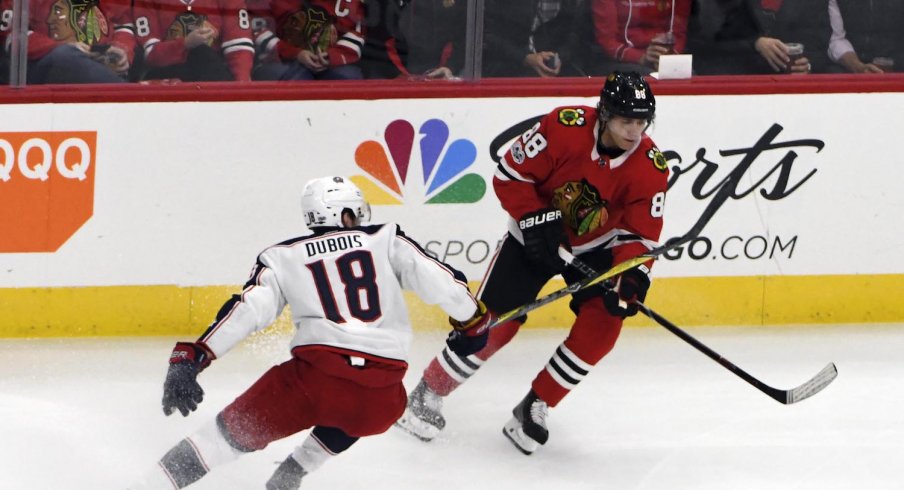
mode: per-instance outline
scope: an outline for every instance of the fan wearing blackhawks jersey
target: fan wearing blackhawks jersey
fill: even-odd
[[[363,73],[359,63],[365,41],[364,22],[365,11],[362,0],[250,0],[253,19],[269,19],[259,24],[264,25],[272,23],[273,29],[264,29],[255,33],[255,44],[260,65],[255,71],[255,80],[346,80],[363,78]]]
[[[369,225],[370,209],[358,188],[340,176],[310,180],[302,194],[302,212],[311,233],[270,247],[262,251],[242,292],[226,302],[209,328],[194,343],[178,342],[172,353],[164,386],[163,409],[167,416],[177,409],[186,417],[204,397],[196,376],[214,360],[223,356],[244,338],[274,322],[285,307],[289,305],[296,332],[290,343],[291,358],[263,374],[255,383],[203,427],[171,448],[135,489],[183,488],[202,478],[211,468],[233,460],[244,453],[263,449],[271,442],[313,427],[306,440],[282,462],[266,485],[267,490],[298,489],[302,477],[364,436],[383,433],[401,416],[407,402],[403,382],[412,334],[402,289],[414,290],[425,303],[439,305],[449,316],[453,329],[446,343],[463,356],[477,351],[486,344],[492,314],[469,292],[465,275],[430,256],[395,224]]]
[[[145,62],[148,68],[145,79],[178,79],[184,81],[250,81],[254,54],[249,15],[244,0],[135,0],[134,13],[138,41],[144,50]]]
[[[96,0],[32,0],[29,4],[29,33],[27,43],[27,84],[65,83],[119,83],[124,82],[132,62],[136,44],[129,0],[115,0],[100,2]],[[12,1],[1,1],[0,9],[0,40],[4,40],[3,49],[9,50],[9,34],[12,27]]]
[[[645,132],[655,117],[655,99],[649,85],[639,74],[614,72],[606,79],[597,108],[582,106],[556,108],[513,143],[499,163],[492,183],[500,202],[510,217],[508,233],[499,247],[482,284],[479,297],[491,311],[502,314],[534,300],[546,282],[560,272],[569,284],[584,278],[579,272],[566,268],[557,251],[563,245],[596,270],[604,270],[655,248],[662,226],[668,175],[666,160]],[[638,312],[633,300],[643,300],[650,284],[648,263],[621,273],[610,289],[598,285],[575,293],[569,305],[577,316],[568,335],[534,379],[526,397],[513,409],[513,415],[502,431],[520,451],[529,455],[548,440],[546,421],[549,407],[555,407],[614,346],[625,318]],[[527,317],[521,317],[493,328],[486,347],[470,357],[444,349],[425,369],[423,377],[409,397],[408,407],[397,425],[426,441],[434,438],[446,424],[441,412],[443,398],[472,376],[486,360],[512,339]]]

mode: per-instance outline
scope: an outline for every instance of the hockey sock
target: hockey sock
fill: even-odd
[[[184,439],[166,453],[159,463],[160,468],[164,471],[176,488],[182,488],[198,480],[208,473],[212,468],[234,460],[243,453],[231,445],[220,428],[219,415],[216,420],[207,423],[194,434]]]
[[[317,426],[310,433],[301,446],[296,447],[292,456],[298,462],[305,472],[310,473],[316,470],[331,457],[343,452],[359,439],[348,435],[341,430],[336,428]]]
[[[596,363],[612,350],[621,331],[622,319],[609,314],[599,298],[582,304],[577,317],[569,335],[551,357],[544,369],[537,375],[532,384],[534,391],[551,407],[555,406],[573,389],[582,381]]]
[[[490,332],[487,344],[482,350],[471,356],[459,356],[446,347],[442,350],[440,354],[432,360],[424,372],[423,377],[429,388],[440,396],[446,396],[470,378],[484,363],[488,359],[510,341],[520,328],[521,322],[511,321],[494,327]]]

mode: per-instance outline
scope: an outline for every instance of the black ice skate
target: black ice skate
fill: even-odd
[[[503,429],[503,433],[524,455],[530,455],[541,445],[546,443],[548,439],[548,430],[546,424],[548,409],[547,403],[538,398],[532,389],[526,396],[513,410],[513,418],[506,423]]]
[[[395,425],[424,441],[429,441],[436,437],[446,424],[445,420],[441,413],[443,398],[431,390],[422,378],[417,386],[408,396],[408,403],[405,411]]]
[[[266,490],[298,490],[302,479],[307,473],[290,454],[287,459],[280,464],[266,484]]]

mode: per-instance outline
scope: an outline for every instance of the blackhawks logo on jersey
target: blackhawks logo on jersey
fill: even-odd
[[[564,220],[574,231],[579,236],[592,231],[603,225],[608,219],[607,202],[601,199],[598,191],[584,179],[579,182],[568,182],[553,191],[552,205],[562,212]]]
[[[656,169],[660,171],[665,172],[667,169],[668,164],[666,159],[662,153],[656,147],[652,147],[647,153],[648,158],[650,158],[652,162]]]
[[[106,18],[99,7],[99,0],[58,0],[51,5],[50,11],[46,20],[49,36],[56,41],[65,42],[81,42],[89,45],[93,45],[109,33],[109,26]]]
[[[336,43],[338,34],[331,15],[324,9],[320,7],[308,7],[293,14],[285,21],[281,28],[282,38],[294,46],[315,52],[325,52],[328,48]]]
[[[217,29],[207,20],[207,16],[193,12],[180,12],[167,29],[166,40],[181,39],[185,37],[194,30],[204,27],[217,31]],[[207,41],[207,45],[212,45],[215,40],[211,39]]]
[[[560,110],[558,114],[558,122],[566,126],[582,126],[585,124],[585,120],[584,116],[585,112],[583,108],[566,108]]]

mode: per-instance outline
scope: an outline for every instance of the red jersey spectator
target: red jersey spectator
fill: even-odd
[[[591,6],[595,32],[596,41],[605,59],[601,66],[597,66],[592,70],[596,73],[607,73],[614,70],[636,70],[642,73],[649,73],[658,69],[659,57],[664,54],[682,53],[685,48],[688,21],[690,16],[691,0],[594,0]]]
[[[135,38],[129,3],[124,0],[105,1],[102,5],[98,0],[31,0],[29,7],[29,22],[27,83],[33,84],[52,83],[100,83],[123,82],[134,56]],[[11,28],[12,14],[12,2],[4,2],[0,16],[0,28],[6,38]]]
[[[271,0],[269,5],[275,28],[275,33],[263,32],[255,37],[258,54],[269,60],[255,72],[255,79],[272,80],[348,79],[362,79],[362,71],[358,65],[364,43],[364,8],[361,0]],[[266,17],[258,11],[255,16]]]
[[[138,39],[143,47],[149,70],[144,78],[151,79],[176,78],[187,81],[236,80],[241,81],[250,81],[254,47],[251,37],[250,19],[244,0],[137,0],[134,7]]]

